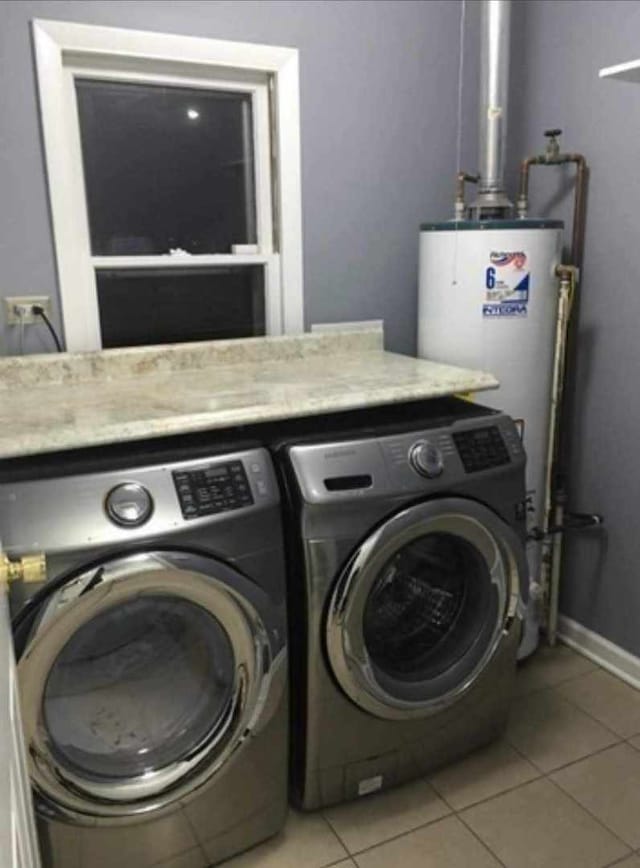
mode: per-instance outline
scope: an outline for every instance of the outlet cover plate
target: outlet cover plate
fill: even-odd
[[[15,312],[16,305],[25,306],[37,305],[42,306],[47,316],[51,316],[50,296],[17,296],[5,298],[5,309],[6,321],[8,325],[20,325],[21,322],[26,325],[42,322],[41,318],[34,314],[30,313],[21,319]]]

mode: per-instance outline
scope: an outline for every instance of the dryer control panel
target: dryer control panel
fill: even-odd
[[[183,517],[189,519],[205,516],[254,504],[243,462],[239,460],[223,464],[218,463],[191,470],[187,469],[173,471],[173,478]]]
[[[454,432],[452,436],[466,472],[471,473],[510,463],[510,457],[499,429],[496,425],[480,428],[476,428],[464,431]]]
[[[304,500],[308,503],[327,503],[393,495],[419,495],[452,489],[464,484],[471,473],[485,480],[492,474],[520,473],[525,461],[524,449],[513,420],[503,413],[487,413],[487,416],[460,420],[446,426],[397,432],[383,436],[370,435],[362,438],[294,444],[288,447],[288,455]]]

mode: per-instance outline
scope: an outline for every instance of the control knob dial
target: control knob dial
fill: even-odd
[[[409,461],[414,470],[419,474],[427,478],[435,478],[441,475],[444,469],[444,463],[441,451],[434,445],[426,440],[421,440],[413,444],[409,451]]]
[[[110,490],[105,501],[106,512],[111,521],[120,526],[133,528],[141,526],[148,520],[153,511],[153,500],[148,490],[138,483],[121,483]]]

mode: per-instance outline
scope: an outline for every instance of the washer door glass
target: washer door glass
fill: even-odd
[[[399,549],[380,570],[366,601],[363,616],[364,641],[371,660],[381,676],[403,682],[418,682],[432,678],[453,666],[471,647],[488,623],[493,627],[489,613],[492,601],[491,578],[485,560],[469,542],[452,534],[439,532],[421,536]]]
[[[459,498],[444,498],[413,505],[385,520],[356,550],[336,580],[326,615],[326,648],[333,673],[343,690],[358,706],[374,714],[391,719],[424,716],[460,698],[480,676],[493,657],[514,618],[526,576],[525,550],[520,540],[502,520],[481,504]]]
[[[228,636],[219,621],[209,612],[189,600],[163,595],[138,596],[103,611],[74,632],[52,665],[43,694],[43,717],[52,753],[61,764],[88,781],[130,779],[165,767],[190,755],[215,732],[231,703],[234,677],[234,655]]]

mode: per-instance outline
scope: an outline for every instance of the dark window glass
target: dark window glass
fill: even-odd
[[[256,217],[251,96],[243,93],[78,79],[76,86],[86,190],[93,255],[167,254],[172,249],[181,249],[193,254],[231,252],[231,244],[256,243]]]
[[[43,699],[44,718],[54,755],[68,768],[89,780],[122,780],[160,769],[187,756],[213,733],[232,695],[234,672],[234,654],[222,625],[201,607],[180,598],[147,595],[110,608],[79,629],[67,643],[50,670]]]
[[[232,268],[189,269],[97,270],[98,299],[103,348],[257,336],[265,335],[264,270],[259,266],[240,266]]]
[[[452,534],[432,533],[419,538],[400,549],[385,565],[373,586],[365,606],[363,621],[364,640],[372,661],[380,671],[391,678],[410,681],[422,681],[444,670],[462,657],[487,625],[491,583],[486,561],[470,543]]]

